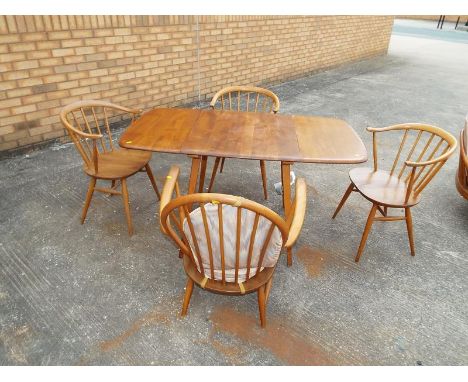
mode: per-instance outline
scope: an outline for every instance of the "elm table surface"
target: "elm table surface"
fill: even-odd
[[[218,156],[249,159],[260,159],[264,160],[315,163],[361,163],[367,161],[367,152],[361,140],[352,127],[342,120],[323,117],[273,114],[174,108],[162,108],[152,110],[144,114],[130,127],[125,131],[120,140],[120,145],[125,148],[203,156]]]
[[[309,163],[353,164],[367,161],[367,152],[363,143],[352,127],[342,120],[317,116],[283,115],[279,114],[176,108],[157,108],[145,113],[122,134],[119,143],[123,148],[191,155],[192,165],[188,193],[194,193],[200,172],[199,192],[203,189],[207,158],[211,156],[274,161],[281,161],[283,189],[283,202],[286,216],[291,209],[290,167],[294,162]]]

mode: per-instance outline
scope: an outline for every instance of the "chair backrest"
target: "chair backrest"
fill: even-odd
[[[456,149],[457,141],[452,135],[441,128],[429,125],[414,123],[401,124],[381,128],[368,128],[367,130],[373,133],[373,143],[374,169],[376,172],[378,168],[377,159],[377,133],[384,132],[398,132],[402,135],[401,140],[390,170],[390,174],[404,180],[407,184],[407,188],[406,201],[412,193],[416,196],[420,194]]]
[[[257,275],[265,268],[274,267],[282,247],[291,247],[297,239],[304,219],[306,199],[306,187],[303,179],[298,180],[293,215],[287,221],[268,208],[258,203],[238,196],[210,193],[202,193],[180,196],[177,180],[179,169],[174,165],[170,171],[162,194],[160,218],[162,231],[171,237],[183,253],[191,259],[203,277],[220,281],[224,284],[229,282],[238,283],[246,281]],[[176,198],[172,199],[174,188],[176,192]]]
[[[215,94],[212,99],[210,105],[211,108],[216,109],[236,111],[276,113],[279,111],[280,103],[278,97],[272,92],[270,90],[258,87],[246,86],[230,86],[222,89]]]
[[[113,151],[115,148],[113,143],[109,120],[118,113],[120,114],[125,113],[131,114],[133,123],[136,115],[142,110],[131,109],[103,101],[93,100],[84,100],[75,102],[64,107],[60,113],[60,118],[63,124],[88,168],[94,167],[97,172],[97,158],[99,154]]]
[[[463,188],[465,188],[468,194],[468,116],[466,117],[464,129],[460,133],[460,153],[458,173],[458,180]]]
[[[463,132],[464,133],[464,137],[463,142],[464,148],[463,153],[464,151],[465,156],[468,156],[468,115],[465,120],[465,124]]]

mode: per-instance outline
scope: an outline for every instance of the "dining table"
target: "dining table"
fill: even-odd
[[[124,131],[119,141],[121,148],[188,155],[192,161],[188,187],[188,193],[194,193],[198,182],[198,192],[203,192],[208,157],[219,157],[280,162],[283,193],[283,203],[285,216],[289,216],[292,207],[291,194],[291,166],[296,163],[355,164],[367,161],[367,151],[362,141],[355,131],[348,123],[341,119],[319,116],[244,112],[206,109],[176,108],[156,108],[143,114]]]

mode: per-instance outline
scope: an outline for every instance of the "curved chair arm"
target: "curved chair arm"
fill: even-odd
[[[62,108],[60,112],[60,118],[62,123],[68,128],[76,134],[84,138],[95,139],[99,139],[104,136],[101,134],[91,134],[77,129],[72,125],[68,121],[66,117],[68,113],[82,108],[93,107],[101,107],[119,110],[128,113],[133,114],[132,121],[135,116],[140,114],[144,111],[141,109],[133,109],[122,106],[104,101],[96,100],[82,100],[80,101],[74,102]]]
[[[400,124],[379,128],[368,127],[365,129],[369,132],[376,133],[395,130],[406,130],[414,128],[417,129],[418,127],[424,131],[431,133],[438,136],[446,141],[449,145],[448,150],[438,157],[427,161],[416,162],[412,161],[405,161],[405,164],[410,167],[418,167],[430,165],[447,160],[451,156],[455,150],[457,146],[457,141],[455,137],[451,134],[444,130],[435,126],[418,123],[406,123],[404,124]],[[376,148],[375,133],[374,136],[374,166],[376,166],[376,154],[375,152]]]
[[[405,164],[410,167],[417,167],[431,165],[435,163],[444,161],[446,160],[452,155],[455,150],[457,146],[456,142],[447,152],[440,156],[432,160],[421,162],[419,162],[405,161]]]
[[[77,101],[70,104],[66,106],[62,109],[61,113],[67,114],[69,112],[81,108],[92,107],[102,107],[115,109],[129,113],[134,114],[138,114],[142,112],[142,109],[137,109],[129,108],[119,105],[104,101],[98,100],[80,100],[82,101]]]
[[[468,168],[468,156],[467,152],[468,138],[468,124],[460,133],[460,155],[461,159],[463,162],[465,167]]]
[[[178,178],[180,170],[178,166],[171,166],[167,176],[166,175],[166,180],[161,194],[160,207],[160,219],[161,219],[163,209],[164,209],[171,200],[175,189],[176,195],[179,196]],[[163,233],[167,234],[161,222],[160,226]]]
[[[303,178],[299,178],[296,182],[295,200],[293,208],[291,212],[291,216],[291,220],[289,228],[289,235],[284,247],[289,248],[293,246],[297,239],[301,231],[302,226],[304,221],[307,201],[306,192],[306,183]],[[288,217],[288,222],[290,219],[290,217]]]
[[[436,158],[426,161],[415,162],[411,161],[405,161],[405,165],[412,167],[419,167],[423,166],[432,165],[438,162],[442,162],[443,163],[453,154],[457,147],[458,142],[456,138],[451,134],[441,129],[430,126],[431,128],[430,132],[437,135],[446,140],[448,146],[443,154]]]

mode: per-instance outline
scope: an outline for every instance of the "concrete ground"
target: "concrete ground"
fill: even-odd
[[[174,245],[159,231],[156,197],[146,176],[140,173],[128,181],[136,235],[129,239],[120,199],[99,195],[93,199],[85,226],[78,223],[87,185],[79,156],[71,145],[58,146],[0,161],[0,365],[228,365],[326,364],[335,365],[460,365],[468,363],[468,296],[467,292],[468,248],[468,203],[457,194],[454,181],[458,159],[453,156],[425,191],[421,202],[413,211],[417,257],[410,257],[404,222],[375,223],[360,263],[353,261],[371,204],[355,193],[335,221],[330,218],[348,183],[348,165],[295,165],[295,172],[308,182],[308,210],[302,234],[296,246],[293,266],[287,269],[284,256],[280,258],[267,311],[268,327],[259,328],[256,296],[228,297],[195,290],[187,317],[178,317],[186,279]],[[468,45],[454,41],[415,37],[394,33],[388,56],[375,58],[272,87],[281,99],[281,112],[330,116],[345,119],[356,129],[371,154],[371,138],[365,127],[416,121],[439,125],[457,136],[467,112]],[[263,201],[258,162],[227,160],[224,173],[218,177],[216,190]],[[160,184],[172,163],[181,166],[181,185],[187,185],[189,161],[185,156],[154,154],[151,164]],[[281,200],[272,187],[279,178],[279,164],[268,163],[270,207],[281,212]],[[396,137],[381,138],[381,158],[396,151]]]

